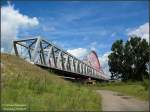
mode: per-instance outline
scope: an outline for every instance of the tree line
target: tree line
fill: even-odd
[[[130,39],[125,42],[122,41],[124,40],[118,40],[114,42],[111,49],[112,51],[110,55],[108,57],[109,60],[108,61],[109,69],[111,73],[111,79],[120,79],[124,81],[132,80],[133,81],[141,81],[149,78],[149,74],[148,76],[149,71],[148,70],[150,65],[149,64],[149,59],[150,47],[148,43],[145,39],[140,39],[142,38],[135,36],[137,37],[130,37]]]

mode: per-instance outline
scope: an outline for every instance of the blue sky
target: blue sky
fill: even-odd
[[[134,1],[122,2],[117,2],[113,1],[107,2],[97,2],[99,1],[91,2],[74,2],[76,1],[68,2],[64,2],[66,1],[60,2],[50,2],[46,1],[42,2],[43,1],[37,2],[21,2],[17,1],[12,3],[14,8],[19,10],[21,14],[27,15],[30,17],[37,17],[40,23],[38,27],[32,29],[20,31],[19,36],[26,35],[42,35],[45,39],[51,40],[55,42],[61,46],[66,49],[83,48],[90,48],[92,43],[96,49],[98,54],[102,54],[106,52],[106,51],[110,51],[112,43],[116,40],[119,39],[127,40],[128,39],[126,30],[129,28],[133,28],[148,22],[148,2],[138,2]]]
[[[128,32],[134,30],[144,24],[149,22],[148,17],[149,17],[148,12],[148,1],[111,1],[107,2],[101,1],[63,1],[64,2],[56,1],[58,2],[53,1],[49,2],[50,1],[39,1],[35,2],[21,1],[23,2],[18,1],[14,1],[10,4],[14,5],[14,9],[19,11],[20,14],[25,15],[31,18],[36,17],[39,23],[36,27],[32,28],[20,28],[16,36],[20,38],[23,36],[27,36],[29,35],[33,36],[40,35],[46,39],[52,41],[58,45],[66,50],[71,50],[81,48],[88,49],[88,50],[92,49],[96,50],[96,51],[99,56],[103,56],[106,53],[111,51],[112,43],[118,39],[123,39],[124,41],[128,40]],[[8,5],[7,2],[3,2],[2,6]]]

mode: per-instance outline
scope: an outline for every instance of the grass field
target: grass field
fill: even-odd
[[[1,76],[2,80],[1,85],[2,94],[1,95],[1,100],[2,106],[8,104],[14,104],[25,105],[27,110],[37,111],[36,110],[42,111],[46,111],[50,110],[54,111],[58,110],[65,111],[70,110],[68,111],[74,110],[72,111],[82,110],[87,111],[85,110],[92,111],[100,111],[101,109],[101,99],[100,97],[95,91],[88,88],[79,84],[72,83],[68,81],[66,81],[62,79],[55,74],[42,69],[34,65],[30,64],[22,59],[19,59],[18,57],[6,54],[1,54]]]
[[[121,82],[112,82],[108,83],[98,83],[95,87],[95,89],[105,89],[119,92],[125,95],[128,95],[133,96],[138,99],[142,100],[149,101],[149,85],[148,85],[149,83],[147,83],[148,88],[145,88],[144,84],[142,83],[144,82],[125,82],[127,83]],[[148,82],[148,80],[146,81]]]

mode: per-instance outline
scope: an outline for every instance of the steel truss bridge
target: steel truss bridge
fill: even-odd
[[[71,77],[80,78],[89,78],[99,80],[104,80],[102,81],[108,80],[103,72],[97,70],[91,66],[84,62],[80,60],[74,56],[57,46],[52,43],[45,40],[40,37],[38,37],[34,38],[22,39],[13,41],[14,51],[16,55],[32,63],[41,67],[48,68],[55,70],[59,72],[64,75]]]

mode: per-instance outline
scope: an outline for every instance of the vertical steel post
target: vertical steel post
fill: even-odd
[[[29,46],[28,48],[28,52],[30,60],[31,60],[31,54]]]
[[[57,61],[57,67],[61,69],[62,69],[61,62],[60,64],[61,56],[61,51],[59,51]]]
[[[73,57],[73,64],[74,72],[76,72],[76,68],[75,59]]]
[[[82,70],[83,72],[83,76],[85,73],[84,68],[85,64],[83,64]]]
[[[52,46],[50,46],[48,50],[48,54],[46,62],[48,63],[46,64],[51,66],[52,65],[51,62],[50,57],[52,53]]]
[[[14,41],[13,43],[14,49],[16,56],[19,56],[16,44],[18,43]]]
[[[52,46],[52,53],[54,64],[54,65],[57,69],[57,65],[55,55],[54,48]]]
[[[30,49],[32,45],[36,42],[36,38],[28,47],[28,51],[30,60],[32,59],[32,57]]]
[[[82,65],[83,67],[82,63],[80,64],[81,72],[79,73],[83,74],[83,69]]]
[[[87,73],[87,65],[85,65],[85,76]]]
[[[62,66],[62,70],[64,70],[64,60],[62,52],[61,54],[62,64],[61,62]]]
[[[41,54],[42,53],[39,54],[40,58],[41,64],[43,64],[43,60]]]
[[[33,56],[31,60],[35,63],[36,59],[35,61],[37,54],[37,53],[39,50],[39,46],[41,39],[41,37],[38,37],[36,41],[35,48],[34,49]]]
[[[93,77],[93,68],[90,69],[92,69],[92,73],[91,73]]]
[[[44,66],[45,64],[46,66],[45,55],[44,57],[44,52],[42,44],[42,41],[40,41],[40,47],[41,51],[40,49],[41,53],[40,51],[42,58]]]
[[[70,61],[72,62],[70,64],[71,68],[71,72],[74,72],[73,59],[73,58],[72,56]]]
[[[68,54],[68,61],[67,59],[68,63],[68,70],[71,71],[71,69],[70,58]]]
[[[76,73],[78,73],[78,61],[77,59],[75,65],[76,63],[75,67],[76,65]]]
[[[78,68],[78,73],[80,73],[80,62],[78,60],[78,65],[77,70]]]
[[[68,54],[65,59],[65,70],[68,70],[68,66],[67,68],[68,64]]]

